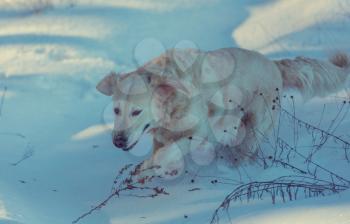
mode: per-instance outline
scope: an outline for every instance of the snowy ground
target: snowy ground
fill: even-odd
[[[95,89],[96,82],[111,70],[126,71],[169,48],[186,46],[209,50],[218,48],[238,46],[259,51],[272,58],[290,57],[300,55],[324,59],[332,52],[340,50],[350,53],[350,0],[303,1],[299,0],[277,1],[268,0],[264,1],[196,0],[185,1],[137,0],[98,0],[94,1],[72,0],[47,1],[43,0],[2,0],[0,4],[0,223],[43,224],[68,224],[109,195],[114,178],[119,169],[128,163],[137,163],[148,157],[151,149],[149,137],[144,137],[133,152],[127,153],[115,149],[111,141],[109,124],[111,111],[110,99],[99,94]],[[234,184],[210,183],[216,179],[224,183],[226,178],[245,181],[251,180],[270,180],[290,172],[283,169],[273,168],[265,170],[249,167],[245,170],[231,170],[224,167],[191,167],[193,172],[173,181],[163,183],[170,195],[152,199],[143,199],[127,197],[115,198],[107,206],[82,220],[85,224],[109,224],[176,223],[180,224],[209,223],[213,213],[228,193],[234,189]],[[264,200],[232,204],[229,212],[232,222],[241,224],[286,223],[350,223],[350,191],[337,195],[311,199],[305,199],[273,205],[268,197]],[[296,116],[326,130],[334,118],[340,123],[328,130],[343,139],[350,140],[349,132],[350,118],[348,114],[349,103],[342,107],[343,100],[349,101],[345,92],[332,97],[315,99],[305,104],[296,96]],[[330,141],[317,156],[317,161],[337,174],[349,179],[349,164],[345,161],[341,143]],[[313,134],[300,128],[298,143],[300,150],[308,150]],[[285,117],[281,132],[285,139],[292,141],[291,124]],[[230,223],[224,211],[220,223]],[[286,108],[291,109],[291,100],[287,97],[284,103]],[[195,188],[201,188],[196,191],[188,191]]]

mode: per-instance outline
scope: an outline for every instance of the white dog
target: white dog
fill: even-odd
[[[211,156],[215,149],[225,149],[230,160],[236,165],[248,159],[254,159],[257,147],[263,136],[267,135],[277,121],[278,115],[275,109],[279,103],[280,96],[284,88],[296,88],[307,98],[324,95],[339,90],[350,72],[350,62],[346,55],[338,54],[329,62],[299,57],[293,60],[271,61],[264,56],[256,52],[235,48],[228,48],[205,52],[190,49],[186,50],[170,50],[134,71],[126,74],[117,75],[113,72],[107,76],[97,85],[97,89],[102,93],[109,96],[113,96],[115,119],[113,134],[113,142],[115,146],[126,151],[133,148],[142,134],[146,131],[153,133],[153,157],[143,163],[144,168],[156,165],[164,166],[164,172],[171,173],[177,172],[183,159],[182,155],[192,151],[200,150],[206,148]]]

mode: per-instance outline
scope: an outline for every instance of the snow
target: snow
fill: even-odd
[[[288,52],[293,55],[293,51],[299,54],[304,52],[311,53],[315,51],[322,56],[335,50],[348,50],[349,31],[350,27],[348,22],[349,18],[350,2],[339,0],[326,0],[315,3],[315,1],[289,0],[291,1],[271,1],[265,4],[250,7],[249,10],[251,16],[241,24],[238,28],[233,31],[232,35],[239,46],[258,51],[265,54],[273,54],[281,53],[282,55]]]
[[[103,125],[97,124],[99,125],[94,125],[87,128],[73,135],[72,138],[74,140],[82,140],[90,138],[97,135],[102,134],[105,132],[109,131],[113,129],[113,124],[106,125],[108,126],[101,124]]]
[[[301,224],[318,223],[322,224],[341,223],[345,223],[349,222],[349,213],[348,215],[349,207],[348,202],[349,196],[349,192],[346,192],[343,194],[344,198],[338,195],[332,196],[325,198],[319,198],[305,202],[301,203],[294,203],[292,202],[288,205],[278,206],[271,211],[267,209],[247,215],[243,215],[243,216],[236,219],[233,219],[233,223],[248,224],[248,223],[275,224],[279,223],[288,224],[296,223]]]
[[[149,135],[144,135],[135,148],[128,153],[115,149],[112,143],[110,133],[113,120],[111,99],[100,94],[95,89],[96,83],[109,71],[125,72],[172,47],[189,47],[207,50],[237,46],[260,51],[273,59],[300,55],[325,59],[332,52],[342,50],[350,53],[348,42],[350,31],[350,0],[303,1],[299,0],[277,1],[266,1],[192,0],[188,1],[152,0],[94,0],[59,0],[55,1],[35,0],[0,1],[0,224],[59,224],[71,222],[109,195],[115,177],[120,168],[129,163],[136,164],[149,157],[151,152],[151,140]],[[208,223],[214,211],[239,182],[246,182],[250,180],[270,180],[292,172],[278,168],[263,170],[256,167],[246,167],[231,169],[221,164],[209,165],[204,160],[190,159],[185,161],[189,173],[175,180],[166,180],[160,183],[171,195],[154,198],[135,198],[125,196],[111,200],[105,207],[82,220],[84,224],[129,224]],[[272,205],[270,198],[255,201],[231,204],[230,215],[233,223],[251,224],[272,223],[349,223],[350,195],[349,190],[337,195],[304,199]],[[327,130],[340,109],[344,99],[349,100],[347,92],[303,102],[297,93],[286,92],[295,96],[295,101],[284,99],[284,106],[291,111],[295,102],[296,115],[303,120]],[[340,145],[331,141],[316,156],[316,161],[349,180],[349,168]],[[340,123],[328,131],[349,141],[349,108],[347,103],[336,120]],[[297,145],[305,152],[311,144],[312,134],[301,128]],[[293,125],[285,116],[280,135],[292,142]],[[224,211],[220,223],[230,223]],[[305,169],[305,164],[297,160],[296,165]],[[215,178],[224,183],[211,184]],[[323,172],[322,177],[328,178]],[[201,190],[188,191],[197,188]]]
[[[8,216],[8,213],[5,208],[2,201],[0,201],[0,217],[1,219],[5,219],[8,218],[9,214]]]

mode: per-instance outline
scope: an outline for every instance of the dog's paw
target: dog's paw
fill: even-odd
[[[140,170],[141,172],[147,170],[154,168],[153,167],[153,160],[151,159],[148,159],[144,160],[140,166]]]
[[[158,168],[155,172],[162,177],[168,179],[174,179],[178,177],[184,172],[185,166],[184,156],[181,150],[178,146],[178,145],[174,143],[172,144],[164,147],[159,150],[154,156],[153,161],[153,165],[157,166]]]
[[[140,165],[138,175],[139,178],[152,177],[158,177],[164,179],[173,179],[181,175],[184,171],[185,164],[182,152],[175,143],[171,145],[167,146],[160,149],[158,151],[151,159],[146,160]]]

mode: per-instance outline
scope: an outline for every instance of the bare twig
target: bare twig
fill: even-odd
[[[90,215],[94,212],[99,210],[106,206],[110,200],[117,196],[117,197],[124,196],[140,198],[154,198],[163,195],[167,195],[169,194],[164,187],[155,186],[151,186],[151,183],[156,179],[162,178],[159,176],[149,176],[139,177],[140,174],[145,171],[154,169],[158,169],[160,167],[151,167],[146,170],[140,170],[141,164],[134,166],[132,164],[128,164],[120,169],[114,181],[114,185],[112,188],[112,192],[101,202],[94,206],[88,211],[84,213],[77,218],[71,222],[74,224],[79,222],[83,219]],[[126,171],[129,174],[125,175]]]
[[[226,196],[222,203],[220,205],[214,212],[212,216],[210,224],[218,224],[220,220],[220,211],[225,211],[227,213],[231,203],[238,201],[246,200],[248,202],[251,200],[260,199],[261,201],[266,194],[270,196],[274,205],[279,197],[283,202],[296,200],[299,197],[303,197],[305,198],[321,196],[337,193],[349,189],[349,185],[334,184],[335,183],[303,176],[285,176],[269,181],[263,181],[259,182],[257,181],[251,182],[247,184],[241,185],[233,190],[230,194]]]

